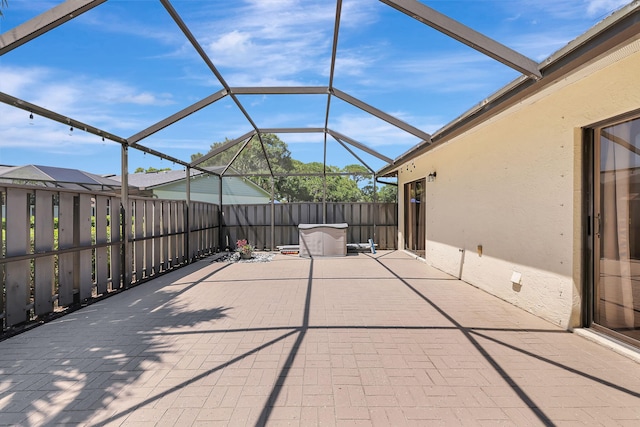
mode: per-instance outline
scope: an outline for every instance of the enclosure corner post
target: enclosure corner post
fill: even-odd
[[[275,180],[273,176],[271,176],[271,219],[270,223],[271,251],[275,251],[276,246],[275,243]]]
[[[128,167],[128,145],[123,143],[121,147],[121,212],[122,260],[121,264],[122,286],[126,288],[130,287],[132,278],[131,263],[132,257],[131,255],[132,249],[130,241],[131,237],[131,229],[130,225],[131,217],[131,208],[129,202]]]
[[[327,205],[326,201],[327,197],[327,184],[326,173],[327,172],[323,173],[323,189],[322,210],[322,223],[325,224],[327,223]]]
[[[186,211],[184,216],[185,220],[185,231],[186,229],[185,247],[187,263],[188,264],[192,262],[191,241],[191,189],[190,187],[191,169],[188,165],[186,168],[186,200],[185,209]]]
[[[221,251],[226,250],[224,242],[224,226],[223,228],[224,223],[223,200],[223,175],[219,175],[219,213],[218,217],[219,225],[219,247]]]

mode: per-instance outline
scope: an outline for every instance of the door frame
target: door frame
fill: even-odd
[[[412,181],[404,183],[404,198],[403,202],[404,206],[404,249],[409,251],[418,255],[426,256],[426,189],[427,177],[423,177]],[[419,183],[423,184],[420,202],[422,208],[418,210],[419,220],[420,223],[416,229],[415,209],[412,209],[410,201],[411,199],[411,187]],[[417,243],[418,249],[414,249],[409,245],[413,242],[414,236]],[[420,234],[420,226],[422,229],[423,233],[422,240]]]

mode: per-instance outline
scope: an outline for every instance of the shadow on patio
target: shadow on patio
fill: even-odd
[[[227,425],[330,424],[398,425],[439,423],[453,425],[508,423],[518,425],[548,425],[565,423],[630,424],[639,419],[640,374],[636,363],[537,318],[397,251],[313,260],[278,254],[271,263],[226,264],[201,261],[0,343],[0,424],[172,425],[177,424]]]

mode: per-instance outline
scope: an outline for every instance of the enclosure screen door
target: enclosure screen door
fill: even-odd
[[[636,345],[640,345],[640,313],[640,117],[595,130],[595,165],[594,182],[596,200],[594,204],[595,216],[595,260],[593,321]]]
[[[426,214],[425,210],[426,206],[425,189],[425,179],[420,180],[405,184],[405,189],[404,193],[405,197],[404,209],[405,213],[405,249],[410,250],[423,258],[425,254],[425,243],[426,237],[425,232]]]

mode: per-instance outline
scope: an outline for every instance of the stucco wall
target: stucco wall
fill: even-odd
[[[581,304],[581,168],[582,127],[633,110],[640,108],[640,45],[636,42],[555,83],[541,92],[460,136],[439,146],[401,167],[399,171],[400,206],[399,247],[403,247],[403,185],[437,171],[436,182],[427,182],[426,207],[426,259],[428,263],[455,276],[462,272],[462,279],[518,306],[565,328],[578,327]],[[521,274],[520,286],[510,282],[514,271]],[[482,244],[482,256],[476,250]]]

